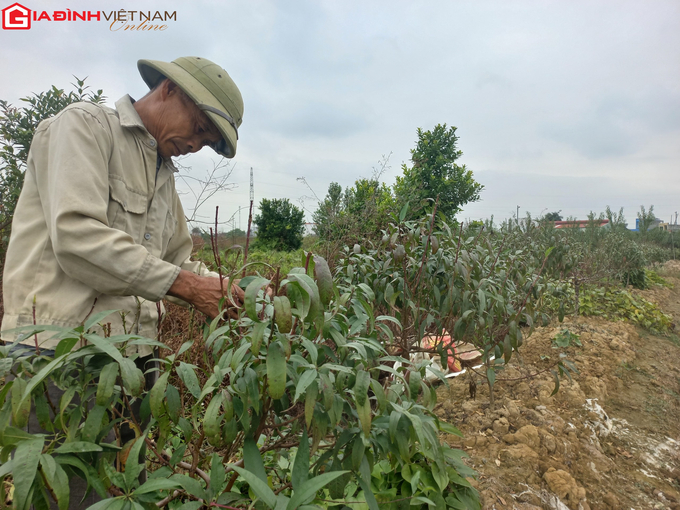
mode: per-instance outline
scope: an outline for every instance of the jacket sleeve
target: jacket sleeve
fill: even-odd
[[[179,267],[151,255],[145,247],[135,243],[132,237],[125,232],[109,227],[107,213],[109,197],[108,162],[113,148],[111,132],[103,111],[91,106],[72,105],[36,132],[31,149],[32,166],[35,170],[35,178],[54,254],[62,270],[69,276],[86,284],[99,292],[112,295],[136,295],[156,302],[165,295],[179,273]]]
[[[190,256],[193,249],[193,244],[179,196],[175,194],[173,206],[173,214],[177,220],[177,227],[175,233],[169,243],[164,259],[173,264],[180,266],[180,268],[202,276],[219,277],[218,273],[209,270],[203,262],[196,260],[191,260]]]

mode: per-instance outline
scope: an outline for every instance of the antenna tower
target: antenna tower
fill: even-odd
[[[250,171],[250,203],[246,243],[244,254],[244,261],[243,277],[247,276],[246,275],[246,269],[245,267],[247,263],[249,244],[251,233],[252,216],[254,201],[254,186],[253,169],[251,166]]]

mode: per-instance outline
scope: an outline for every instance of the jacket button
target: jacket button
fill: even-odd
[[[155,147],[156,145],[156,141],[152,139],[149,141],[149,145],[152,147]]]
[[[147,240],[149,240],[151,238],[151,234],[149,233],[145,233],[144,235],[144,239]]]

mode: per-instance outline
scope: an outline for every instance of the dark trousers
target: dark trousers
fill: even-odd
[[[84,510],[102,499],[92,488],[87,495],[87,481],[78,476],[74,476],[70,480],[69,486],[70,490],[70,497],[69,510]],[[40,433],[50,434],[40,426],[33,405],[27,427],[28,432],[34,434]],[[135,438],[135,430],[123,423],[120,427],[120,440],[122,445]],[[158,365],[150,360],[156,356],[151,355],[136,359],[136,366],[144,372]],[[51,401],[57,406],[64,392],[49,382],[47,390]],[[146,390],[150,390],[156,382],[158,375],[158,371],[153,371],[145,375]],[[132,412],[139,423],[140,417],[141,399],[137,399],[131,404]],[[115,433],[111,431],[104,442],[112,443],[116,441]],[[140,462],[144,462],[146,450],[143,446],[140,456]],[[54,351],[42,350],[43,355],[54,356]],[[50,507],[54,510],[58,509],[56,502],[50,500]],[[143,471],[139,478],[144,481],[147,474]],[[71,401],[77,405],[79,404],[78,395]],[[90,409],[94,404],[93,400],[88,402],[87,405]],[[16,348],[29,348],[23,345]],[[148,422],[141,424],[143,429]],[[116,417],[112,414],[112,419]]]

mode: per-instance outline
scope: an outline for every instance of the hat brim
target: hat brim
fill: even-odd
[[[139,60],[137,64],[140,74],[151,90],[164,78],[170,79],[197,104],[205,104],[221,110],[225,109],[213,94],[195,78],[177,64],[151,60]],[[208,116],[223,137],[223,143],[216,144],[213,148],[217,153],[227,158],[233,158],[236,153],[238,135],[233,126],[225,119],[209,111],[203,112]]]

